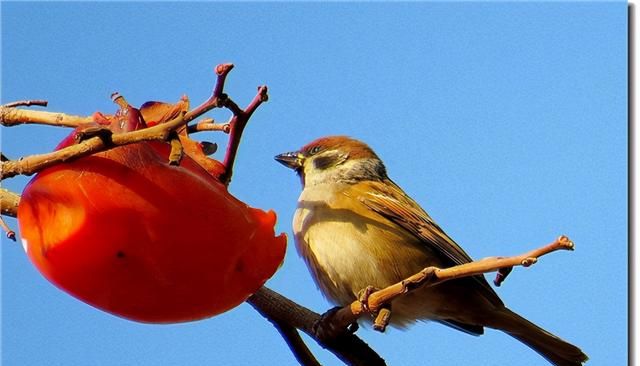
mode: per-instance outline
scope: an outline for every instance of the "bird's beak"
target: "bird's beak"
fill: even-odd
[[[303,167],[305,157],[301,153],[297,152],[288,152],[275,156],[275,160],[287,167],[297,171]]]

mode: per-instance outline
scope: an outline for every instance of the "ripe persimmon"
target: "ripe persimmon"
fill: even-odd
[[[57,286],[87,303],[110,313],[136,321],[158,323],[192,321],[216,315],[240,304],[271,277],[283,261],[286,243],[285,234],[274,235],[275,213],[253,208],[233,197],[222,183],[188,155],[176,166],[168,164],[170,146],[163,142],[143,142],[119,147],[48,168],[37,174],[24,190],[18,211],[21,236],[29,258],[43,275]]]

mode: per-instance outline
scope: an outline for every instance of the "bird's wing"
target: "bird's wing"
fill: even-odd
[[[391,179],[379,182],[366,181],[366,184],[360,183],[353,186],[354,194],[367,208],[400,226],[415,236],[424,244],[450,261],[452,266],[472,262],[471,257],[441,229],[425,211],[399,187]],[[483,290],[484,295],[497,305],[502,305],[501,301],[483,276],[472,276]]]

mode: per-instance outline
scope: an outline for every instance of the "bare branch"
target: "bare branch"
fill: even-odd
[[[0,217],[0,226],[5,233],[7,238],[8,238],[15,242],[16,240],[16,236],[15,232],[11,229],[9,227],[4,220]]]
[[[17,216],[17,212],[20,196],[4,188],[0,188],[0,205],[1,213],[8,216],[15,217]],[[6,237],[16,242],[16,236],[15,231],[11,229],[5,221],[0,216],[0,228],[5,231]]]
[[[231,129],[230,123],[219,124],[221,123],[215,123],[212,118],[206,118],[193,125],[189,125],[187,130],[189,134],[198,132],[209,131],[221,131],[228,134]]]
[[[227,100],[227,96],[223,92],[225,82],[228,74],[233,68],[233,64],[221,64],[216,66],[215,71],[217,75],[217,81],[212,94],[209,99],[193,110],[187,113],[184,118],[187,123],[216,107],[222,107]]]
[[[93,117],[89,116],[84,117],[80,116],[70,115],[62,113],[55,113],[43,111],[37,111],[21,109],[5,106],[0,106],[0,124],[4,126],[13,126],[21,124],[39,124],[63,127],[77,127],[83,124],[89,123],[93,121]]]
[[[304,342],[296,328],[289,325],[283,322],[280,322],[267,318],[275,327],[283,338],[299,363],[304,366],[320,366],[320,364]]]
[[[314,325],[321,320],[320,315],[312,311],[265,287],[262,287],[246,301],[251,305],[259,312],[268,319],[288,324],[304,332],[312,337],[324,348],[331,352],[348,365],[369,365],[371,366],[386,365],[385,361],[363,341],[353,334],[347,333],[328,342],[319,340],[316,334]]]
[[[174,131],[210,110],[214,108],[227,107],[233,114],[230,122],[221,126],[208,121],[197,124],[195,128],[187,127],[187,132],[195,130],[221,130],[230,134],[229,141],[221,171],[217,172],[216,176],[223,184],[228,185],[231,179],[235,158],[242,133],[249,119],[258,106],[268,99],[266,86],[259,87],[257,95],[244,111],[223,92],[225,81],[228,74],[233,68],[233,64],[219,64],[215,70],[217,77],[216,84],[209,99],[196,108],[183,115],[181,120],[176,123],[176,119],[146,129],[123,133],[114,133],[109,139],[105,138],[92,137],[76,145],[67,147],[51,153],[31,156],[15,161],[1,161],[0,179],[12,177],[19,174],[30,175],[47,167],[115,147],[141,141],[158,140],[166,140],[169,132]],[[94,116],[88,117],[71,116],[61,113],[54,113],[38,111],[32,111],[3,106],[0,110],[0,121],[3,125],[8,126],[25,123],[36,123],[50,125],[72,127],[90,126],[94,122]],[[177,164],[182,151],[181,147],[174,138],[172,146],[171,164]],[[114,99],[129,106],[118,93]],[[23,105],[29,102],[16,102],[11,105]]]
[[[0,188],[0,211],[2,215],[13,217],[17,217],[18,206],[20,199],[19,195],[4,188]]]
[[[46,105],[46,101],[19,101],[0,106],[0,124],[4,126],[13,126],[21,124],[39,124],[55,126],[70,127],[74,128],[84,124],[93,122],[93,116],[77,116],[60,113],[56,113],[41,111],[35,111],[13,108],[17,106],[34,105]],[[217,80],[211,97],[206,101],[195,109],[187,113],[184,117],[185,124],[189,122],[210,110],[217,107],[223,107],[227,100],[227,96],[222,93],[226,77],[233,67],[233,64],[221,64],[216,67]]]
[[[177,134],[174,132],[170,138],[169,143],[170,141],[171,148],[169,156],[169,164],[178,166],[184,155],[184,151],[183,146]]]
[[[497,271],[496,276],[493,282],[495,286],[500,287],[502,283],[506,280],[507,276],[509,275],[513,268],[514,267],[504,267],[506,268],[502,268]]]
[[[267,86],[259,86],[257,94],[249,105],[245,110],[240,109],[231,99],[226,99],[225,106],[233,112],[234,116],[230,122],[230,135],[225,158],[223,164],[225,167],[225,174],[219,178],[225,185],[229,185],[233,171],[233,166],[237,152],[241,136],[246,125],[251,116],[260,105],[268,100],[268,91]]]
[[[107,142],[102,137],[93,137],[77,144],[49,153],[28,156],[18,160],[0,162],[0,178],[3,179],[9,178],[19,174],[26,175],[31,175],[41,170],[59,163],[73,160],[99,152],[106,150],[115,146],[121,146],[137,142],[157,140],[166,141],[171,131],[185,124],[183,115],[180,116],[166,123],[163,123],[149,128],[118,134],[111,135],[111,141]]]
[[[449,280],[492,272],[505,268],[511,268],[517,266],[527,267],[537,262],[538,258],[546,254],[561,250],[573,250],[574,246],[573,242],[566,236],[560,236],[557,240],[545,246],[517,256],[507,257],[490,257],[464,264],[442,269],[435,267],[428,267],[400,282],[370,294],[364,302],[357,300],[351,304],[342,308],[327,321],[331,324],[322,324],[323,329],[345,329],[364,314],[370,314],[377,315],[382,308],[396,298],[424,286],[432,286]],[[374,328],[383,331],[388,323],[388,317],[378,316],[374,322]]]
[[[2,106],[3,107],[13,107],[24,106],[28,107],[33,105],[46,107],[48,105],[48,101],[44,100],[21,100],[23,101],[19,101],[8,103]]]

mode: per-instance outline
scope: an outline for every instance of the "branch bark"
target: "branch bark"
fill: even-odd
[[[0,107],[0,124],[7,127],[22,124],[38,124],[62,127],[70,127],[74,128],[93,121],[92,116],[80,116],[58,113],[20,109],[14,107],[15,103],[11,103]],[[19,103],[18,103],[18,105],[24,105]]]
[[[77,144],[49,153],[33,155],[17,160],[11,160],[0,162],[0,179],[4,179],[13,177],[17,175],[31,175],[39,171],[63,162],[70,161],[118,146],[122,146],[138,142],[158,140],[162,141],[167,140],[170,132],[185,124],[184,115],[180,116],[168,122],[144,129],[118,134],[111,135],[110,142],[101,137],[93,137]]]
[[[229,123],[219,124],[221,123],[215,123],[212,118],[208,118],[202,120],[195,124],[188,127],[188,132],[193,133],[207,131],[221,131],[225,133],[230,133],[231,127]]]
[[[265,318],[271,322],[278,331],[288,345],[294,356],[300,365],[307,366],[319,366],[321,365],[306,345],[296,328],[284,322],[279,322],[265,316]]]
[[[44,100],[21,100],[23,101],[18,101],[9,103],[4,105],[4,107],[30,106],[34,105],[46,107],[48,105],[48,101]]]
[[[316,324],[321,321],[321,316],[305,307],[298,304],[270,289],[263,287],[246,301],[251,305],[266,318],[281,323],[285,323],[302,331],[316,340],[319,345],[331,352],[348,365],[376,366],[386,365],[385,361],[363,341],[353,334],[347,333],[328,341],[324,341],[318,338],[315,327]]]
[[[3,188],[0,188],[0,214],[12,217],[17,217],[17,212],[20,196],[15,193]]]
[[[268,101],[267,86],[260,86],[258,89],[258,93],[249,105],[245,110],[240,109],[231,99],[226,99],[225,106],[233,112],[234,116],[230,122],[230,133],[229,142],[223,164],[225,167],[225,173],[220,178],[223,183],[228,186],[230,182],[233,171],[233,167],[241,136],[248,121],[256,109],[264,102]]]

